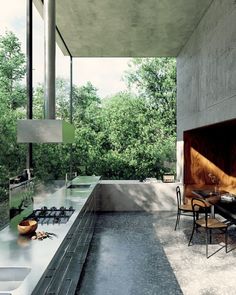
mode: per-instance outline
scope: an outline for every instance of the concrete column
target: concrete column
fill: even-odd
[[[177,143],[176,147],[177,159],[177,165],[176,169],[177,175],[176,177],[178,182],[183,183],[184,181],[183,171],[184,167],[184,144],[183,140],[178,140]]]
[[[44,45],[45,61],[44,65],[45,71],[45,119],[55,119],[55,55],[55,32],[56,26],[55,22],[55,18],[56,0],[44,0]]]

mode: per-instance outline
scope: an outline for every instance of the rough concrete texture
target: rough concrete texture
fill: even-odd
[[[152,0],[131,0],[127,1],[121,0],[103,0],[97,1],[91,0],[87,1],[77,0],[63,1],[65,0],[56,0],[56,16],[57,26],[72,55],[76,57],[119,57],[166,56],[177,56],[180,50],[186,42],[206,10],[210,4],[212,0],[166,0],[162,1]],[[33,0],[40,11],[42,4],[41,0]]]
[[[180,183],[144,183],[137,181],[110,181],[108,184],[105,180],[100,182],[99,205],[99,211],[144,211],[149,212],[162,210],[167,211],[176,210],[176,187]]]
[[[186,45],[177,58],[177,73],[178,77],[177,82],[178,92],[177,96],[178,102],[177,116],[178,122],[178,139],[182,139],[183,131],[210,124],[226,120],[235,118],[236,100],[236,18],[236,5],[235,1],[228,0],[224,1],[220,0],[215,0],[210,7]]]
[[[214,0],[185,46],[182,50],[177,58],[177,135],[178,141],[183,141],[183,131],[227,120],[236,118],[236,36],[236,2],[232,0]],[[178,163],[182,162],[181,156],[181,151],[178,151],[177,156]],[[179,180],[182,174],[180,168],[177,176]]]

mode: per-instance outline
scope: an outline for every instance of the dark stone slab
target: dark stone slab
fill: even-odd
[[[144,212],[140,212],[132,213],[106,213],[99,215],[91,245],[82,273],[81,278],[77,287],[76,294],[83,295],[121,295],[125,295],[172,294],[176,295],[183,294],[180,288],[175,276],[153,227],[155,220],[152,215]]]

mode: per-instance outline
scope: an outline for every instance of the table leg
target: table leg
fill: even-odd
[[[211,218],[215,218],[215,209],[213,204],[211,207]]]

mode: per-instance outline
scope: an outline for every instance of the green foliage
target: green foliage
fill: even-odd
[[[120,93],[101,101],[97,93],[97,89],[89,82],[81,87],[73,86],[73,123],[76,129],[75,136],[75,141],[72,145],[54,144],[33,144],[33,163],[36,175],[43,180],[65,178],[65,173],[69,172],[71,160],[73,171],[78,171],[80,166],[86,166],[86,174],[96,174],[111,179],[134,179],[148,177],[160,177],[164,171],[170,172],[165,167],[165,162],[171,162],[175,161],[176,122],[175,117],[176,83],[175,60],[167,58],[147,58],[143,59],[134,59],[130,65],[130,70],[126,74],[127,83],[138,92],[138,96],[127,93]],[[25,165],[26,157],[26,145],[17,145],[16,140],[16,119],[26,118],[26,103],[25,86],[22,86],[21,81],[25,73],[25,58],[20,48],[20,44],[16,36],[8,31],[4,36],[0,36],[0,176],[2,182],[6,181],[10,176],[15,175],[22,171]],[[56,118],[69,121],[70,115],[69,104],[70,86],[69,81],[62,79],[56,79]],[[44,86],[40,84],[34,89],[33,114],[34,119],[44,119]]]
[[[134,58],[129,65],[130,69],[126,73],[125,78],[130,88],[136,90],[141,97],[145,98],[147,102],[149,102],[152,107],[158,110],[158,118],[162,121],[164,125],[168,125],[170,134],[174,135],[176,131],[176,60],[172,58]]]
[[[104,102],[99,110],[99,119],[96,124],[101,128],[98,132],[96,151],[92,153],[100,157],[94,157],[91,168],[96,169],[96,174],[102,175],[106,178],[127,179],[134,179],[151,176],[156,177],[160,177],[162,170],[163,162],[172,157],[172,153],[175,143],[174,139],[165,135],[167,131],[157,119],[157,110],[152,108],[145,100],[137,97],[133,97],[126,93],[121,93]],[[101,151],[97,152],[98,145]],[[90,145],[91,149],[95,145]]]
[[[0,90],[0,100],[6,102],[8,107],[14,109],[21,106],[26,106],[26,102],[25,87],[21,86],[20,82],[24,76],[26,71],[25,62],[25,57],[21,50],[21,46],[19,41],[17,37],[11,32],[6,32],[5,36],[0,36]]]
[[[64,178],[70,167],[70,152],[72,148],[72,162],[73,168],[76,172],[79,166],[89,166],[90,161],[93,159],[92,155],[94,151],[93,151],[90,156],[91,146],[96,144],[96,140],[92,139],[97,136],[93,129],[95,125],[96,120],[94,120],[95,113],[100,100],[94,87],[89,81],[87,84],[79,88],[74,85],[73,88],[73,115],[74,121],[73,123],[76,128],[75,142],[72,146],[59,144],[33,144],[33,163],[35,168],[36,166],[35,172],[37,176],[43,179],[57,179]],[[56,79],[56,107],[57,119],[69,121],[69,103],[70,85],[69,81],[61,78]],[[44,93],[42,84],[37,86],[34,95],[34,118],[42,119],[44,110]]]
[[[87,84],[83,86],[79,87],[74,87],[73,92],[74,97],[73,98],[73,108],[76,109],[85,110],[93,103],[99,103],[101,102],[99,96],[98,98],[97,89],[90,83],[92,82],[87,82]]]
[[[0,151],[1,149],[0,158],[0,165],[4,167],[4,175],[8,177],[15,174],[15,173],[20,171],[24,168],[26,159],[26,149],[24,145],[17,144],[16,139],[16,125],[17,119],[21,119],[25,118],[25,112],[21,109],[13,110],[6,107],[6,104],[0,104]]]
[[[0,36],[0,151],[1,149],[0,158],[0,182],[4,184],[7,182],[9,177],[16,174],[23,169],[25,165],[26,151],[25,146],[16,144],[16,123],[17,119],[24,118],[26,113],[25,107],[26,105],[25,86],[20,84],[21,80],[24,76],[25,72],[25,58],[23,53],[21,52],[19,40],[12,32],[6,32],[5,36]]]
[[[44,119],[44,88],[42,84],[38,84],[38,86],[34,89],[33,102],[33,118],[36,119]]]
[[[39,178],[43,180],[61,179],[65,177],[65,173],[69,171],[69,150],[67,145],[61,144],[33,144],[33,164],[35,168],[35,175]]]

